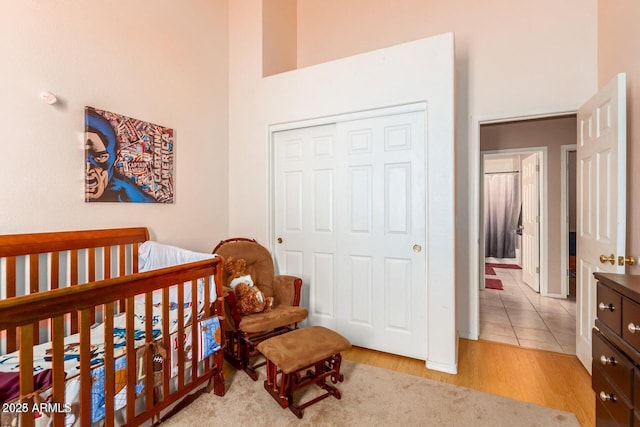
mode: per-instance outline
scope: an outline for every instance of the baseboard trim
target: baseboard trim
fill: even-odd
[[[457,367],[457,363],[453,365],[449,364],[439,363],[441,362],[435,362],[427,360],[426,363],[426,367],[429,369],[438,371],[451,374],[457,374],[458,372]]]

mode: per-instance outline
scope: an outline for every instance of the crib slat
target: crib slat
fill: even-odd
[[[181,319],[184,319],[184,285],[180,283],[177,287],[177,295],[178,311],[177,315],[178,321],[177,339],[178,361],[177,359],[178,373],[178,388],[182,388],[185,383],[185,355],[186,339],[184,323]]]
[[[89,309],[84,309],[79,312],[80,324],[79,333],[80,337],[80,382],[82,386],[80,392],[80,418],[83,420],[91,420],[91,348],[90,332],[91,320],[91,313]]]
[[[95,248],[91,247],[92,248],[88,248],[88,282],[91,283],[96,280],[96,268],[95,261],[96,253]],[[91,310],[91,324],[95,324],[96,314],[96,310],[94,306]]]
[[[126,274],[126,246],[124,245],[119,245],[118,251],[119,255],[119,275],[121,276],[125,276]]]
[[[132,253],[133,251],[132,268],[132,272],[136,274],[139,270],[139,264],[138,266],[139,260],[139,252],[138,254],[139,244],[137,243],[133,243],[132,248],[133,246]]]
[[[171,338],[169,332],[169,287],[162,288],[162,341],[165,349],[167,349],[167,357],[164,362],[163,379],[162,396],[163,400],[168,399],[170,389],[169,388],[172,368],[173,364],[172,355],[172,347]]]
[[[126,354],[127,381],[128,386],[126,392],[126,420],[128,424],[135,418],[135,384],[137,383],[136,378],[136,354],[134,338],[134,318],[135,310],[133,297],[129,297],[126,300]]]
[[[21,371],[19,388],[21,396],[31,395],[34,390],[33,359],[33,340],[34,330],[33,323],[20,327],[20,349],[19,360]],[[30,427],[34,426],[34,417],[30,410],[20,414],[20,425],[26,427]],[[32,400],[24,400],[23,402],[33,403]]]
[[[52,252],[50,255],[50,268],[51,274],[49,280],[50,285],[50,289],[59,289],[59,274],[60,270],[59,257],[59,252]]]
[[[39,255],[35,254],[31,254],[29,257],[29,293],[34,294],[39,292]],[[39,324],[37,321],[34,325],[34,329],[35,333],[33,339],[35,345],[39,344]]]
[[[145,381],[145,409],[149,410],[153,407],[154,401],[153,397],[154,385],[153,355],[150,347],[146,347],[143,359],[137,361],[144,363]],[[152,293],[148,291],[145,295],[145,315],[146,319],[153,319],[153,308]],[[145,321],[145,340],[147,344],[153,342],[153,321]]]
[[[191,346],[192,350],[191,379],[192,383],[197,377],[197,372],[199,356],[199,324],[197,316],[198,315],[197,308],[197,280],[191,280],[191,312],[192,342]]]
[[[71,250],[69,254],[70,260],[70,275],[69,281],[70,286],[78,285],[78,250]],[[78,332],[78,317],[74,315],[70,315],[70,333],[74,334]]]
[[[36,254],[31,254],[29,257],[29,280],[30,286],[29,293],[39,293],[39,256]]]
[[[125,245],[118,245],[118,261],[119,271],[118,273],[120,277],[126,276],[126,267],[125,260],[126,262],[125,251]],[[126,306],[125,299],[121,299],[119,302],[119,308],[120,312],[125,312],[127,308]]]
[[[210,298],[211,300],[210,291],[210,276],[207,276],[204,280],[204,300],[205,302],[203,312],[203,319],[210,317],[211,313],[211,309]],[[205,371],[208,371],[210,367],[210,357],[208,357],[203,361],[204,365]]]
[[[53,388],[53,395],[52,393],[53,402],[61,403],[65,403],[65,384],[64,361],[64,316],[58,316],[51,319],[52,337],[52,360],[53,378],[52,382]],[[64,426],[65,413],[59,411],[53,414],[54,426]]]
[[[114,344],[112,339],[106,339],[105,342],[105,390],[105,427],[111,427],[114,425],[115,403],[115,378],[114,355]],[[112,337],[114,332],[114,303],[111,302],[104,305],[104,337]]]
[[[6,260],[6,298],[8,299],[16,296],[16,257],[8,257]],[[6,342],[7,353],[10,353],[16,351],[18,347],[17,344],[17,332],[16,328],[8,328],[7,331],[7,344]]]
[[[53,252],[49,254],[49,266],[50,270],[49,285],[49,290],[58,289],[59,287],[59,274],[60,270],[59,259],[59,252]],[[54,318],[49,318],[49,326],[51,333],[51,340],[53,341],[54,332],[55,332]],[[60,337],[63,337],[64,329],[64,323],[62,323],[62,328],[60,331]]]
[[[111,252],[110,247],[103,247],[103,256],[104,264],[103,262],[104,279],[108,279],[111,278]]]

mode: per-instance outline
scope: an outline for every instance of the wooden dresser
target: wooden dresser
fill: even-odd
[[[596,394],[596,426],[629,426],[640,427],[640,275],[630,275],[603,273],[594,273],[597,282],[597,317],[593,331],[592,366],[592,386]]]

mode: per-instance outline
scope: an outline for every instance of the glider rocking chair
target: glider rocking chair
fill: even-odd
[[[259,377],[256,369],[266,364],[265,360],[252,364],[253,359],[260,355],[255,346],[266,339],[298,329],[298,323],[306,319],[308,314],[307,309],[299,306],[302,282],[300,278],[288,275],[275,275],[274,262],[269,251],[253,239],[239,238],[232,238],[220,242],[212,252],[227,259],[231,257],[246,260],[246,273],[251,275],[253,282],[267,297],[274,297],[272,311],[241,316],[236,306],[236,298],[233,290],[227,286],[227,272],[223,272],[223,284],[225,303],[225,326],[224,352],[225,358],[234,368],[243,370],[255,381]]]

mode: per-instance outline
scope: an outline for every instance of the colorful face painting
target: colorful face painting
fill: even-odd
[[[114,113],[85,106],[85,202],[173,203],[174,194],[173,179],[174,135],[173,129],[153,124]]]

